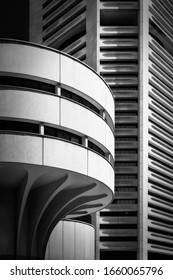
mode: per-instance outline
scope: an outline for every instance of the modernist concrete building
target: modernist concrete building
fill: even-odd
[[[173,66],[172,62],[173,56],[173,0],[129,0],[123,1],[107,0],[70,0],[66,1],[56,0],[30,0],[30,40],[50,46],[68,53],[92,66],[96,71],[102,75],[112,89],[115,100],[115,198],[112,204],[97,215],[97,259],[173,259],[173,241],[172,237],[173,229],[173,129]]]
[[[25,42],[1,39],[0,44],[0,259],[44,259],[46,251],[46,258],[87,259],[95,259],[94,249],[95,233],[93,226],[82,222],[74,222],[77,218],[100,210],[112,202],[114,186],[114,101],[111,91],[103,79],[93,70],[76,59],[57,51],[40,45],[30,44]],[[58,231],[59,244],[54,242],[52,250],[52,240]],[[54,227],[60,221],[59,226],[53,231]],[[58,252],[54,253],[57,247]]]

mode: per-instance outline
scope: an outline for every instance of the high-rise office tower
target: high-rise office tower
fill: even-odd
[[[173,22],[173,0],[123,0],[119,1],[93,0],[30,0],[30,40],[55,48],[74,56],[93,67],[106,81],[111,88],[115,99],[115,198],[112,204],[97,215],[96,223],[97,233],[97,258],[106,259],[173,259],[173,241],[172,237],[173,227],[173,98]]]

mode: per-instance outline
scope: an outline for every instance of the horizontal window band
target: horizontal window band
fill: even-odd
[[[93,150],[96,151],[104,157],[106,156],[104,151],[95,144],[93,142],[89,141],[88,142],[88,147]]]
[[[44,126],[44,135],[51,136],[64,139],[70,141],[80,144],[82,144],[82,137],[79,136],[70,132],[63,130],[48,126]]]
[[[78,95],[70,91],[63,88],[61,88],[61,96],[76,101],[81,104],[89,108],[94,111],[98,114],[100,114],[100,110],[90,102]]]
[[[137,224],[101,224],[100,222],[100,229],[137,229]]]
[[[101,217],[120,217],[133,216],[137,216],[138,212],[137,214],[137,211],[127,211],[117,212],[119,211],[112,212],[114,211],[107,212],[101,211],[100,214]]]
[[[0,131],[13,131],[20,132],[37,133],[38,135],[39,131],[39,125],[34,123],[23,122],[7,120],[0,120]]]
[[[54,94],[55,96],[56,92],[56,85],[50,84],[52,83],[47,83],[40,81],[21,77],[7,76],[0,76],[0,86],[4,86],[18,88],[18,87],[23,89],[43,91],[47,93]],[[103,109],[101,110],[99,109],[89,101],[73,92],[63,88],[61,88],[61,93],[59,97],[67,98],[68,99],[81,105],[86,107],[87,108],[100,116],[108,124],[114,134],[114,127],[113,122],[110,117],[106,118],[107,117],[103,118],[102,110],[103,111],[105,111],[105,115],[109,114],[108,112]]]
[[[79,104],[84,107],[88,109],[99,116],[100,117],[105,121],[111,130],[114,135],[115,131],[113,121],[109,114],[106,110],[99,110],[97,107],[87,100],[76,94],[75,94],[72,92],[67,93],[69,91],[62,89],[61,87],[61,94],[60,96],[65,99],[67,99],[78,104]],[[65,92],[66,91],[66,94]]]
[[[133,241],[137,241],[137,236],[128,236],[130,235],[125,236],[121,236],[121,234],[118,236],[106,236],[100,237],[100,241],[107,241],[111,242],[112,241],[124,242],[128,241],[126,242]]]
[[[63,139],[66,141],[72,142],[77,144],[80,145],[84,146],[83,139],[83,137],[68,131],[49,126],[43,126],[43,130],[44,132],[42,135],[40,132],[40,126],[39,124],[20,121],[8,120],[0,120],[0,133],[5,132],[13,132],[13,133],[17,132],[26,133],[30,133],[42,136],[47,136],[56,138]],[[106,159],[113,167],[114,163],[113,158],[111,154],[109,152],[105,153],[101,148],[91,141],[88,141],[88,145],[85,147],[92,150],[100,155]],[[110,154],[110,159],[109,157]]]
[[[52,84],[39,81],[29,79],[21,77],[7,76],[0,76],[0,85],[7,86],[12,86],[17,87],[28,88],[32,89],[41,90],[52,93],[55,93],[55,85],[52,85]]]

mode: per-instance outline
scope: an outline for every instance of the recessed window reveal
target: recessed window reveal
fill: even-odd
[[[17,87],[31,89],[43,91],[55,94],[56,90],[54,85],[50,83],[40,81],[21,77],[7,76],[0,76],[0,85],[3,86]],[[94,105],[89,101],[82,97],[74,93],[63,88],[61,88],[61,96],[69,99],[79,103],[79,104],[83,105],[96,113],[100,115],[102,115],[101,111]]]
[[[0,132],[5,131],[9,131],[27,133],[40,134],[39,124],[34,123],[24,122],[9,120],[0,120]],[[44,126],[44,133],[43,135],[57,138],[64,139],[64,140],[79,144],[79,145],[83,145],[82,137],[68,131],[53,127],[49,126]],[[98,153],[104,157],[107,158],[107,156],[103,150],[98,146],[91,141],[88,141],[88,148]]]

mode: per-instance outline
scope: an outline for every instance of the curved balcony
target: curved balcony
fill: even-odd
[[[21,120],[24,119],[32,122],[33,120],[38,123],[50,124],[58,128],[61,126],[65,128],[71,129],[71,131],[76,131],[82,135],[86,135],[91,138],[94,139],[107,149],[108,152],[109,150],[113,156],[114,152],[114,137],[111,129],[105,121],[97,114],[87,108],[76,103],[71,100],[68,100],[60,96],[56,95],[48,95],[47,93],[33,92],[28,90],[7,89],[2,88],[1,90],[0,101],[0,118],[17,119]],[[83,118],[79,118],[80,115]]]
[[[1,239],[0,244],[1,258],[38,259],[44,258],[47,243],[52,231],[58,222],[65,218],[73,218],[99,211],[110,203],[113,197],[114,181],[114,171],[111,161],[114,150],[114,138],[113,131],[105,116],[114,123],[114,103],[112,94],[104,80],[88,67],[77,60],[60,52],[41,46],[8,40],[0,40],[0,58],[1,62],[0,69],[1,76],[0,81],[0,105],[0,203],[1,207],[0,216],[0,231]],[[62,95],[63,88],[78,96],[77,101]],[[6,215],[4,220],[4,211]]]
[[[61,53],[52,49],[47,49],[41,45],[36,47],[33,43],[29,45],[25,43],[21,42],[18,44],[14,44],[13,41],[3,41],[2,39],[0,47],[3,69],[0,68],[1,72],[6,72],[6,75],[12,73],[15,75],[22,75],[19,77],[32,77],[32,79],[36,79],[48,81],[52,84],[57,85],[57,82],[67,86],[72,89],[75,89],[75,91],[88,98],[94,102],[100,105],[100,109],[104,109],[108,112],[112,119],[114,119],[114,103],[113,97],[106,83],[105,84],[98,74],[90,68],[80,62],[69,56]],[[24,58],[22,61],[22,57]]]

